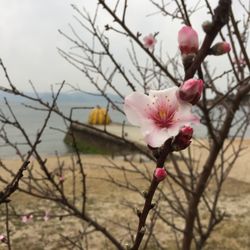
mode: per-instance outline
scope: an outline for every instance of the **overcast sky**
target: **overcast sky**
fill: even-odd
[[[58,33],[58,29],[69,31],[68,24],[74,22],[73,15],[73,11],[70,4],[84,5],[91,12],[96,4],[97,0],[0,0],[0,56],[4,62],[13,81],[18,87],[24,90],[30,89],[29,80],[32,80],[39,91],[50,91],[50,85],[65,80],[73,84],[81,84],[86,81],[81,73],[66,62],[58,53],[56,48],[68,49],[68,42]],[[129,11],[130,17],[128,21],[134,27],[134,31],[139,31],[145,34],[157,31],[161,31],[159,39],[166,37],[168,44],[168,49],[173,51],[174,55],[176,48],[176,35],[178,30],[178,26],[173,26],[171,23],[167,26],[166,22],[162,22],[156,21],[156,17],[146,17],[146,15],[155,11],[146,0],[130,0]],[[117,51],[125,50],[122,44],[118,44]],[[95,89],[86,83],[86,90],[92,91]],[[0,80],[2,86],[5,81],[1,71]],[[101,26],[106,24],[107,20],[104,15]],[[199,15],[192,20],[199,20]],[[212,0],[211,3],[215,3],[218,1]],[[204,14],[201,18],[204,20]]]
[[[67,28],[68,23],[72,21],[72,10],[70,3],[78,1],[58,0],[0,0],[0,56],[6,65],[14,83],[19,87],[26,90],[30,88],[28,81],[32,80],[39,91],[49,91],[51,84],[64,80],[77,81],[80,79],[80,73],[74,69],[61,58],[58,53],[56,47],[63,47],[65,39],[59,34],[57,30]]]

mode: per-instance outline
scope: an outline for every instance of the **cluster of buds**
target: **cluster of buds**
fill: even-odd
[[[186,68],[190,66],[199,48],[198,35],[195,30],[188,26],[184,26],[178,33],[178,38],[179,48],[181,52],[184,67]],[[182,84],[179,88],[176,93],[177,97],[181,102],[185,102],[194,105],[198,102],[201,96],[203,88],[203,81],[198,79],[189,79]],[[178,134],[173,138],[171,145],[171,151],[178,151],[186,149],[190,145],[193,134],[193,128],[188,125],[185,125],[180,129]],[[159,183],[166,178],[167,174],[166,169],[157,167],[154,172],[154,176]]]
[[[175,136],[172,142],[171,146],[171,150],[174,151],[178,151],[186,149],[191,143],[191,141],[193,133],[193,128],[189,126],[185,126],[181,128],[177,136]],[[157,167],[154,172],[154,176],[156,181],[159,182],[163,181],[166,178],[167,174],[167,173],[164,167]]]
[[[182,101],[187,102],[193,105],[197,104],[197,103],[200,99],[202,93],[203,87],[203,81],[198,79],[190,79],[186,81],[179,87],[178,93],[177,91],[178,98]],[[191,143],[191,141],[193,134],[193,128],[188,125],[184,125],[180,130],[177,136],[175,136],[172,142],[172,150],[174,151],[178,151],[186,149]]]
[[[193,134],[193,130],[190,124],[194,124],[199,120],[191,111],[192,105],[197,104],[201,97],[204,85],[202,80],[198,79],[187,79],[179,88],[175,87],[163,90],[150,90],[148,95],[135,92],[129,95],[125,99],[124,110],[127,117],[130,122],[135,125],[140,126],[145,140],[153,152],[157,159],[160,152],[159,150],[167,140],[171,141],[170,151],[179,151],[185,149],[190,145]],[[184,26],[178,33],[178,43],[182,58],[185,71],[191,66],[199,50],[199,41],[197,32],[191,26]],[[229,52],[231,48],[227,42],[218,42],[208,50],[208,54],[215,55],[221,55]],[[156,38],[156,34],[150,34],[143,38],[143,44],[145,48],[153,50],[157,41]],[[157,182],[164,180],[167,175],[165,168],[157,167],[154,172],[154,176]],[[205,22],[203,25],[203,29],[208,35],[213,29],[213,23],[209,22]]]
[[[184,68],[187,69],[191,64],[199,48],[198,35],[196,31],[191,27],[189,26],[185,26],[179,31],[178,36],[178,38],[179,48],[182,56]],[[230,44],[226,42],[218,42],[213,46],[209,49],[208,54],[218,56],[222,55],[229,52],[231,48]],[[212,23],[208,21],[207,21],[203,23],[202,27],[205,32],[208,33],[211,31],[212,27]]]

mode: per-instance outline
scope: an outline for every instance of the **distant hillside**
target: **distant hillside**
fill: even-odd
[[[81,92],[68,93],[62,92],[58,98],[58,102],[82,103],[86,103],[93,104],[97,105],[97,104],[101,105],[107,103],[106,99],[104,97],[94,93],[79,93]],[[28,101],[25,98],[11,94],[0,92],[0,99],[2,104],[5,97],[10,102],[18,102],[16,103]],[[52,100],[51,93],[47,92],[42,92],[44,93],[39,93],[40,98],[45,101],[49,102]],[[117,102],[122,102],[121,98],[119,96],[111,94],[108,94],[108,96],[112,101]],[[28,92],[24,94],[26,94],[30,96],[36,96],[32,93],[28,93]]]

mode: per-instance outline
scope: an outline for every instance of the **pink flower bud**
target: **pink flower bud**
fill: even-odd
[[[59,178],[59,182],[62,183],[65,181],[65,177],[62,175],[57,178]]]
[[[189,26],[185,26],[179,31],[178,36],[178,38],[179,48],[181,52],[181,54],[184,54],[197,53],[199,45],[198,40],[198,35],[196,31]]]
[[[209,52],[210,52],[210,54],[217,56],[222,55],[226,53],[230,52],[231,48],[230,44],[226,42],[220,42],[218,43],[217,43],[211,48]]]
[[[0,242],[6,243],[7,241],[7,240],[6,236],[5,236],[1,234],[0,237]]]
[[[180,133],[181,135],[189,139],[191,139],[193,135],[193,128],[189,126],[183,126],[185,127],[181,128]]]
[[[154,174],[155,177],[158,182],[159,182],[163,180],[164,180],[167,175],[167,173],[165,169],[163,168],[156,168]]]
[[[144,47],[148,49],[154,49],[154,47],[157,41],[155,38],[153,34],[149,34],[149,35],[143,38],[144,43]]]
[[[188,102],[194,105],[198,102],[201,96],[203,88],[203,81],[201,80],[194,79],[190,79],[186,81],[180,86],[178,94],[180,99],[186,102]]]
[[[191,143],[191,139],[193,134],[193,130],[192,127],[188,126],[184,126],[179,132],[179,134],[177,135],[172,143],[172,147],[174,151],[179,151],[184,149],[188,147]]]

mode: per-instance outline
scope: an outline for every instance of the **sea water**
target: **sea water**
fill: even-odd
[[[45,130],[42,135],[41,140],[37,148],[40,153],[44,155],[55,155],[55,153],[62,155],[67,153],[71,150],[64,142],[64,138],[67,131],[67,126],[69,126],[69,122],[57,114],[56,113],[52,113]],[[21,126],[29,137],[29,139],[33,144],[37,136],[37,133],[41,130],[48,112],[40,110],[41,106],[32,104],[36,109],[28,107],[16,102],[12,102],[10,105],[12,110]],[[77,109],[82,107],[87,108],[95,107],[95,103],[69,102],[62,102],[57,104],[59,109],[65,116],[69,116],[73,106],[78,108],[73,110],[72,115],[73,120],[76,120],[83,123],[87,123],[90,109]],[[21,153],[25,153],[31,148],[27,146],[27,142],[20,130],[11,125],[0,122],[0,129],[4,128],[7,134],[9,141],[14,144],[20,149]],[[0,158],[5,158],[16,157],[16,150],[11,147],[0,137]],[[123,123],[125,117],[122,113],[114,109],[110,108],[109,113],[113,122]],[[0,105],[0,109],[11,121],[15,121],[10,112],[5,104],[1,103]],[[4,132],[0,131],[0,136]]]
[[[41,142],[37,148],[41,155],[53,155],[57,154],[62,155],[67,153],[71,150],[64,142],[65,133],[67,132],[67,126],[70,124],[60,116],[55,113],[52,113],[45,130],[41,138]],[[29,139],[32,143],[35,141],[37,134],[41,129],[48,112],[41,110],[42,106],[40,106],[35,103],[25,103],[34,107],[32,108],[23,105],[22,102],[17,102],[15,101],[10,103],[11,108],[17,119],[20,124],[29,137]],[[22,153],[26,153],[31,148],[26,145],[27,141],[21,132],[13,126],[0,122],[0,130],[3,126],[11,143],[16,145]],[[96,106],[97,103],[95,99],[90,99],[92,100],[85,103],[80,101],[64,101],[58,103],[58,108],[65,116],[69,116],[72,107],[88,107],[90,108]],[[16,150],[11,147],[0,138],[0,158],[16,158]],[[72,118],[80,122],[87,123],[89,113],[91,109],[74,109]],[[116,109],[110,108],[109,110],[109,114],[113,122],[121,123],[126,120],[126,117]],[[200,138],[206,138],[207,134],[205,125],[198,124],[194,129],[194,136]],[[0,104],[0,110],[12,121],[14,120],[9,111],[6,105],[3,101]],[[248,126],[246,137],[250,138],[250,127]],[[107,103],[102,100],[99,104],[105,107]],[[4,133],[1,130],[0,135]]]

